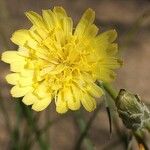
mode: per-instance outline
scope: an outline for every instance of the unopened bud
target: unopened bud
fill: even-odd
[[[139,130],[146,129],[150,130],[150,112],[146,106],[137,95],[135,95],[123,89],[121,89],[118,96],[116,100],[116,104],[119,115],[123,122],[126,127],[135,131]]]

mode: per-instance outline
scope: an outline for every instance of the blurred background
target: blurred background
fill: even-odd
[[[25,16],[23,12],[31,10],[41,13],[41,9],[47,9],[52,8],[55,6],[63,6],[67,12],[73,19],[75,24],[76,24],[85,10],[90,7],[96,12],[96,25],[103,31],[110,29],[116,29],[118,33],[118,39],[120,50],[120,54],[124,61],[124,65],[118,72],[117,80],[113,83],[118,89],[123,88],[139,94],[145,102],[146,104],[150,105],[150,0],[0,0],[0,52],[11,49],[18,49],[10,40],[12,33],[16,30],[32,26]],[[0,64],[0,90],[1,94],[0,105],[0,150],[20,149],[18,150],[27,149],[34,149],[38,150],[40,147],[41,138],[48,143],[47,148],[51,147],[52,150],[73,150],[78,142],[84,123],[89,121],[93,113],[82,111],[82,114],[85,120],[80,120],[81,114],[69,112],[65,115],[58,115],[55,111],[54,105],[49,106],[47,110],[39,113],[31,112],[33,117],[29,119],[19,108],[25,109],[19,101],[11,98],[9,91],[11,87],[5,82],[5,76],[9,71],[9,66],[1,61]],[[111,137],[109,131],[109,123],[104,103],[91,124],[88,134],[82,145],[81,149],[87,149],[87,142],[91,141],[95,150],[122,150],[126,149],[126,145],[129,137],[125,135],[128,133],[120,121],[119,126],[113,126]],[[138,150],[135,143],[135,150]],[[34,122],[35,126],[30,125]]]

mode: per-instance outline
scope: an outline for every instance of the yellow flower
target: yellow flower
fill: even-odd
[[[6,78],[7,82],[15,86],[11,90],[12,97],[23,97],[22,101],[27,105],[32,105],[32,110],[41,111],[47,107],[53,99],[55,101],[57,113],[65,113],[68,109],[75,110],[80,109],[81,103],[88,112],[93,111],[96,107],[96,103],[95,98],[99,97],[103,94],[103,90],[96,84],[96,81],[102,81],[109,82],[113,80],[115,76],[113,69],[120,67],[121,63],[117,55],[117,44],[113,43],[116,38],[117,34],[115,30],[111,30],[97,35],[98,31],[97,26],[93,22],[95,18],[95,12],[91,9],[87,9],[74,30],[73,26],[73,22],[71,18],[67,16],[65,10],[61,7],[54,7],[53,10],[42,10],[42,16],[32,11],[26,12],[26,15],[33,24],[31,28],[27,30],[25,29],[19,30],[14,33],[11,38],[12,42],[18,45],[18,51],[7,51],[2,54],[2,60],[5,62],[10,64],[10,69],[13,73],[7,75]]]

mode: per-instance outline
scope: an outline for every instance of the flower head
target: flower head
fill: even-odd
[[[11,90],[12,97],[23,97],[22,101],[27,105],[32,105],[32,109],[39,111],[43,110],[50,104],[52,100],[55,100],[56,110],[59,113],[65,113],[68,109],[75,110],[79,109],[82,104],[88,112],[96,109],[96,103],[95,98],[100,97],[103,93],[102,89],[96,84],[96,81],[104,81],[109,82],[113,80],[115,76],[113,69],[120,67],[121,63],[117,55],[117,44],[113,43],[117,35],[115,30],[111,30],[98,35],[98,28],[94,23],[95,13],[93,10],[89,9],[85,12],[74,30],[73,26],[73,22],[71,18],[67,16],[65,10],[61,7],[54,7],[53,10],[42,10],[42,16],[32,11],[26,12],[26,15],[33,24],[31,28],[27,30],[25,29],[19,30],[14,33],[11,38],[12,42],[19,46],[18,51],[7,51],[2,54],[2,60],[5,62],[10,64],[10,68],[13,73],[7,75],[6,78],[7,82],[15,86]]]

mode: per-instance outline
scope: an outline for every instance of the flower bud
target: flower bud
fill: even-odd
[[[146,129],[150,130],[150,112],[146,106],[137,95],[135,95],[123,89],[121,89],[116,100],[116,104],[119,115],[123,122],[126,127],[135,131],[140,130]]]

